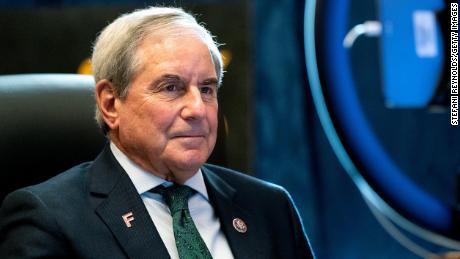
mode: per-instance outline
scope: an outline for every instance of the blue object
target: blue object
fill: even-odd
[[[441,77],[444,59],[444,53],[441,29],[435,13],[445,7],[442,0],[401,1],[397,0],[379,0],[379,18],[382,25],[381,47],[382,77],[384,87],[383,91],[386,106],[390,108],[422,108],[427,106],[434,95]]]
[[[431,231],[452,237],[454,233],[454,221],[459,219],[454,215],[454,210],[421,189],[409,179],[384,150],[368,123],[361,108],[354,86],[348,52],[341,46],[347,30],[346,25],[349,4],[349,0],[337,0],[335,1],[324,1],[320,4],[323,9],[322,20],[315,20],[315,1],[307,1],[305,13],[305,47],[307,67],[313,99],[324,130],[337,156],[347,172],[361,191],[375,206],[386,209],[392,213],[395,211],[420,226]],[[321,41],[324,45],[323,52],[318,55],[323,58],[323,64],[327,64],[324,71],[324,81],[327,88],[332,106],[327,107],[322,91],[317,70],[315,46],[315,23],[321,26],[322,36]],[[328,108],[334,113],[335,120],[333,124]],[[348,149],[354,154],[355,160],[351,160]],[[342,139],[338,137],[337,131],[341,132]],[[343,144],[343,139],[347,144],[347,151]],[[417,77],[424,78],[424,74],[418,74]],[[415,75],[406,75],[411,78]]]

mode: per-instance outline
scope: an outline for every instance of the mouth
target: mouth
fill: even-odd
[[[184,139],[186,138],[190,139],[199,138],[204,138],[204,137],[203,135],[197,136],[191,136],[186,135],[182,136],[178,136],[172,137],[176,139],[184,138]]]
[[[179,139],[181,138],[186,139],[186,138],[190,139],[199,138],[205,138],[206,135],[204,134],[177,134],[179,135],[175,135],[171,138],[175,139],[175,138]]]
[[[202,146],[202,144],[206,142],[206,138],[205,135],[203,135],[191,134],[193,135],[187,134],[179,135],[177,135],[172,138],[172,140],[178,143],[183,147],[187,149],[195,149],[201,146]]]

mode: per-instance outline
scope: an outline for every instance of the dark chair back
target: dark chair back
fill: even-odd
[[[30,74],[28,75],[14,75],[0,76],[0,202],[10,192],[18,188],[39,183],[81,162],[93,160],[106,141],[103,135],[98,128],[93,117],[95,106],[93,91],[94,87],[94,80],[92,76],[65,74]]]

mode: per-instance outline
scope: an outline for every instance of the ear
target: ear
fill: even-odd
[[[100,113],[108,127],[113,130],[118,128],[119,118],[119,112],[117,109],[118,106],[115,103],[119,101],[119,97],[117,97],[113,84],[109,80],[104,79],[96,83],[95,90],[95,94],[96,102],[98,106]]]

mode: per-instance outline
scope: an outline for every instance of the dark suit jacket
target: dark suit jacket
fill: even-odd
[[[10,194],[4,201],[0,210],[0,258],[35,258],[39,257],[78,258],[170,258],[167,251],[140,197],[130,179],[118,163],[107,146],[94,162],[81,164],[41,184],[21,189]],[[228,241],[235,258],[309,258],[313,256],[297,212],[288,193],[282,188],[224,168],[205,164],[202,169],[210,200],[221,222],[222,229]],[[231,221],[237,217],[241,219],[247,224],[247,233],[236,232]],[[132,212],[134,217],[131,228],[127,227],[121,215]]]

